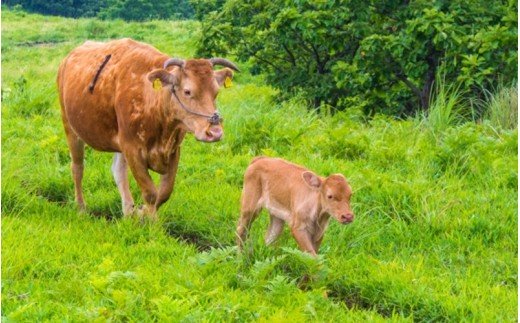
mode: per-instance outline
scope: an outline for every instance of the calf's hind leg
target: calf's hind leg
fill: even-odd
[[[266,246],[267,245],[269,245],[275,241],[279,237],[282,232],[284,225],[284,221],[270,214],[270,223],[266,232],[265,239]]]
[[[261,197],[261,191],[259,185],[246,179],[244,182],[244,188],[242,193],[241,210],[241,215],[238,224],[236,233],[237,237],[237,244],[240,250],[242,249],[244,243],[247,238],[251,225],[258,215],[261,210],[258,202]]]
[[[121,196],[122,202],[122,208],[124,216],[130,215],[133,211],[134,205],[134,201],[131,194],[129,186],[128,172],[128,168],[126,160],[122,153],[115,153],[111,169],[115,181]]]

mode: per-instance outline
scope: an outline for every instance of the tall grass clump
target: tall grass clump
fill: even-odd
[[[518,124],[518,91],[516,84],[509,87],[500,86],[496,92],[492,93],[488,91],[484,92],[486,97],[484,105],[485,105],[485,119],[488,119],[493,127],[504,129],[515,129]]]
[[[430,97],[430,106],[428,111],[423,113],[422,118],[426,125],[436,134],[445,130],[449,127],[458,124],[462,118],[462,111],[461,106],[463,102],[462,99],[462,93],[459,86],[455,84],[447,84],[444,78],[438,74],[436,78],[434,89]]]

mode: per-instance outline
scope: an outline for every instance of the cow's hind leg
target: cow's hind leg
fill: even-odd
[[[270,215],[270,223],[266,232],[265,239],[266,246],[267,245],[269,245],[275,241],[280,235],[282,233],[285,222],[283,220],[276,217],[271,214]]]
[[[113,174],[113,176],[121,196],[123,214],[126,216],[132,214],[134,207],[134,201],[131,194],[129,184],[128,172],[128,168],[126,160],[122,153],[115,153],[111,169]]]
[[[75,189],[75,199],[79,207],[80,211],[85,211],[86,209],[82,191],[82,182],[84,167],[84,142],[65,124],[65,130],[68,144],[72,161],[71,162],[71,168]]]

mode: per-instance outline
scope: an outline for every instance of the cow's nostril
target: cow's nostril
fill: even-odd
[[[353,221],[354,215],[351,213],[347,214],[345,214],[341,215],[341,221],[348,222],[349,222]]]
[[[207,131],[207,135],[209,136],[217,139],[221,137],[223,133],[222,129],[219,127],[212,127]]]

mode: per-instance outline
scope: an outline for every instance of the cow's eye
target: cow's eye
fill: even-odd
[[[334,197],[331,195],[327,195],[328,200],[329,199],[332,199]]]
[[[187,96],[191,96],[191,91],[186,89],[185,91],[184,89],[184,94]]]

